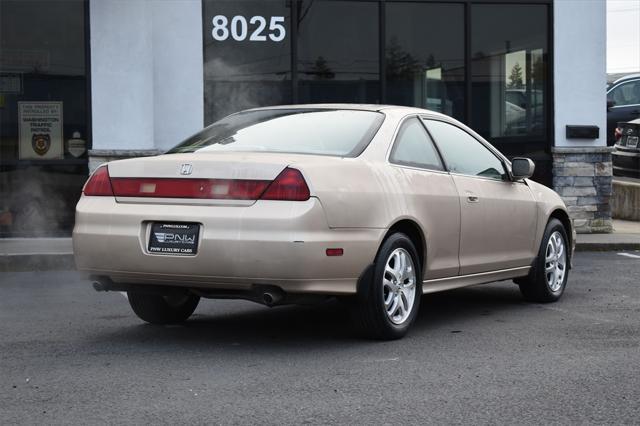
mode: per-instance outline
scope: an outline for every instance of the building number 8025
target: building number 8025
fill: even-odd
[[[281,42],[286,36],[286,30],[284,25],[285,19],[283,16],[274,16],[270,17],[268,29],[267,31],[267,19],[262,16],[253,16],[248,21],[244,16],[238,15],[232,17],[230,22],[226,16],[222,15],[217,15],[212,18],[213,29],[211,33],[214,40],[219,41],[224,41],[230,37],[236,41],[245,41],[249,35],[249,41],[267,41],[267,37],[274,42]],[[251,33],[249,26],[252,26]]]

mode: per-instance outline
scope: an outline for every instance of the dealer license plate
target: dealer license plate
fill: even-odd
[[[199,231],[200,224],[186,223],[168,223],[156,222],[152,224],[148,247],[149,252],[154,254],[175,255],[193,255],[197,254]]]

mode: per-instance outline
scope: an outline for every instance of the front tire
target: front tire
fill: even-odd
[[[187,293],[180,293],[168,295],[163,295],[132,291],[128,291],[128,299],[131,307],[136,315],[144,321],[153,324],[175,324],[183,322],[187,320],[195,310],[199,302],[200,297]]]
[[[536,262],[533,269],[528,276],[518,282],[522,295],[527,301],[543,303],[555,302],[560,299],[565,289],[569,274],[569,245],[566,231],[562,223],[556,219],[551,219],[547,225],[541,244]]]
[[[405,234],[395,233],[388,237],[383,243],[376,257],[372,277],[368,283],[363,283],[357,298],[354,314],[356,322],[364,334],[370,337],[383,340],[397,339],[404,336],[415,319],[418,311],[422,292],[422,276],[419,258],[415,247],[412,242]]]

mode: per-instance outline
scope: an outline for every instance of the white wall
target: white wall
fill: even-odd
[[[91,88],[93,149],[153,149],[153,67],[151,22],[148,15],[146,0],[119,1],[109,0],[93,0],[90,4]]]
[[[202,20],[202,0],[154,0],[153,5],[153,47],[154,69],[155,119],[155,147],[166,150],[202,128],[204,120]]]
[[[90,6],[93,149],[123,150],[166,149],[203,127],[203,74],[201,0],[91,0]]]
[[[606,146],[606,0],[554,0],[554,77],[555,99],[554,107],[555,121],[555,146],[567,147],[578,146]],[[596,140],[579,140],[566,138],[566,125],[597,125],[600,129],[600,138]]]

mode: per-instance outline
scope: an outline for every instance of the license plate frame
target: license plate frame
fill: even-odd
[[[157,255],[192,256],[197,255],[200,232],[200,224],[196,223],[172,222],[152,222],[150,228],[150,233],[147,246],[147,251],[151,254]]]
[[[636,148],[638,147],[639,137],[637,136],[627,136],[626,142],[626,146],[632,148]]]

